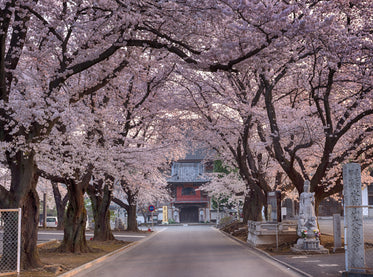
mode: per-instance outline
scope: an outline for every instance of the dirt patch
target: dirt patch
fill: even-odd
[[[58,275],[73,269],[107,254],[125,246],[132,242],[118,241],[120,240],[107,241],[103,242],[87,240],[88,246],[94,250],[90,253],[75,254],[69,253],[60,253],[54,250],[60,245],[60,242],[55,241],[44,245],[39,248],[39,255],[41,260],[44,265],[42,268],[35,269],[26,271],[22,271],[18,276],[23,277],[49,277]],[[18,275],[7,275],[14,277]]]
[[[248,228],[247,224],[245,224],[239,221],[235,221],[223,227],[221,230],[243,241],[247,241],[248,232]]]

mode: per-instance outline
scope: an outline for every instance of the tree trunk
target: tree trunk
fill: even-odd
[[[127,221],[127,231],[131,231],[138,232],[137,219],[137,215],[136,213],[137,207],[136,203],[129,203],[127,211],[128,216]]]
[[[137,198],[138,190],[134,190],[134,191],[129,188],[123,180],[122,181],[122,187],[127,196],[127,200],[128,204],[127,204],[120,200],[116,198],[113,199],[114,202],[122,207],[126,210],[127,214],[127,231],[131,231],[138,232],[137,219]]]
[[[248,220],[257,221],[261,221],[265,219],[262,216],[262,210],[264,206],[265,212],[266,215],[266,198],[263,191],[257,187],[255,188],[251,188],[249,192],[246,196],[244,201],[243,212],[243,222],[246,224]]]
[[[94,235],[93,239],[95,240],[102,241],[115,240],[115,239],[110,226],[110,210],[108,209],[107,208],[105,213],[101,208],[100,210],[102,211],[95,215],[95,222]]]
[[[250,215],[249,211],[249,207],[250,199],[249,195],[246,195],[244,199],[243,212],[243,223],[246,224],[248,223],[249,219],[249,215]]]
[[[319,206],[322,201],[324,198],[325,197],[321,197],[317,195],[316,194],[315,192],[315,216],[318,217],[319,211]]]
[[[108,184],[105,184],[102,191],[103,181],[101,180],[89,187],[87,191],[91,200],[94,218],[95,224],[94,231],[94,235],[93,239],[101,241],[113,240],[115,239],[112,233],[110,226],[110,213],[109,209],[110,203],[112,199],[112,193],[109,189]]]
[[[52,185],[55,202],[56,206],[57,214],[57,218],[58,222],[57,229],[59,230],[63,230],[64,228],[64,220],[65,210],[68,198],[67,195],[62,199],[62,197],[58,187],[58,183],[52,181]]]
[[[86,221],[87,217],[87,212],[85,208],[84,201],[84,195],[85,191],[84,187],[80,182],[79,184],[74,180],[68,180],[67,183],[69,202],[68,207],[66,213],[64,225],[64,238],[61,244],[60,249],[61,252],[86,253],[90,251],[86,241],[85,234]]]
[[[37,234],[39,215],[39,198],[36,189],[38,179],[37,168],[34,158],[34,153],[18,151],[14,156],[7,152],[7,159],[9,167],[11,171],[11,187],[9,193],[9,208],[16,208],[21,207],[22,209],[21,240],[21,258],[22,268],[24,269],[40,267],[41,263],[37,247]],[[6,253],[4,253],[3,259],[5,259]]]

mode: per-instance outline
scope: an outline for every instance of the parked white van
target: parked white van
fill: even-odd
[[[57,217],[46,217],[46,227],[57,227],[58,224]]]

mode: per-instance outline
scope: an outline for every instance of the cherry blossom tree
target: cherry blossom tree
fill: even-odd
[[[237,212],[239,212],[240,203],[243,203],[245,198],[247,188],[245,183],[239,175],[238,173],[233,170],[229,170],[227,169],[222,172],[218,171],[214,168],[214,172],[206,174],[209,177],[210,181],[200,187],[200,190],[207,192],[210,197],[219,201],[224,200],[228,205],[237,207]]]
[[[317,204],[324,198],[341,190],[341,181],[329,187],[331,176],[341,176],[338,165],[348,160],[364,159],[363,169],[370,165],[371,145],[371,72],[371,36],[368,32],[372,19],[365,18],[371,5],[366,1],[358,2],[340,2],[326,3],[319,1],[308,3],[276,2],[238,4],[226,1],[227,12],[236,15],[235,26],[245,30],[242,35],[259,40],[267,41],[267,46],[236,64],[232,64],[228,78],[229,82],[222,83],[224,76],[217,74],[211,76],[207,73],[197,78],[191,74],[186,78],[193,88],[183,85],[191,94],[200,114],[212,125],[216,135],[228,146],[227,150],[233,154],[228,160],[238,156],[237,166],[253,186],[258,186],[258,191],[252,190],[255,195],[263,194],[261,202],[265,204],[264,195],[271,189],[260,161],[271,162],[275,159],[278,164],[273,166],[272,180],[284,171],[300,194],[303,190],[304,180],[311,179],[311,190],[316,192]],[[237,137],[237,142],[232,141],[232,137]],[[225,71],[226,67],[220,67],[220,71]],[[212,137],[207,137],[207,141],[213,141]],[[230,92],[236,90],[236,96]],[[262,13],[253,12],[261,9]],[[319,119],[322,124],[315,124]],[[268,151],[263,156],[265,147]],[[331,128],[338,128],[327,132]]]
[[[125,179],[120,180],[120,191],[116,192],[116,197],[113,198],[113,202],[124,208],[127,213],[127,231],[138,231],[137,220],[137,209],[139,205],[142,206],[159,201],[169,200],[170,198],[167,188],[166,176],[160,172],[153,171],[153,172],[144,173],[144,171],[138,172],[131,170]]]
[[[351,161],[361,162],[363,170],[371,164],[373,105],[371,69],[372,36],[366,32],[371,20],[362,24],[368,8],[372,8],[370,3],[363,1],[358,3],[319,3],[314,11],[318,16],[320,26],[316,37],[313,35],[305,37],[307,44],[303,47],[308,47],[311,54],[300,62],[296,63],[290,60],[284,63],[271,73],[262,73],[259,78],[264,90],[265,105],[267,113],[268,122],[261,125],[261,134],[265,133],[264,128],[270,132],[265,139],[262,135],[263,142],[270,142],[269,153],[277,160],[300,194],[303,190],[304,180],[311,180],[311,191],[315,191],[316,207],[326,197],[342,191],[341,174],[342,164]],[[340,44],[342,37],[344,44]]]
[[[235,73],[223,73],[218,75],[219,74],[203,74],[202,78],[197,82],[195,77],[192,83],[190,79],[186,83],[182,84],[188,93],[192,103],[190,105],[193,111],[199,119],[196,123],[198,131],[195,136],[200,138],[218,153],[223,160],[238,170],[239,175],[246,184],[244,188],[240,186],[234,190],[241,190],[240,194],[244,197],[244,221],[251,220],[261,220],[262,212],[262,207],[266,205],[266,194],[272,190],[273,185],[270,184],[275,175],[277,166],[268,155],[263,154],[263,148],[259,147],[262,144],[256,134],[254,121],[255,109],[259,102],[261,94],[261,90],[254,91],[247,85],[245,80],[250,80],[247,75],[241,76]],[[235,182],[232,184],[242,184],[242,182]]]
[[[34,267],[40,265],[36,245],[39,200],[35,189],[38,178],[35,156],[37,152],[37,144],[45,138],[60,119],[64,112],[63,107],[68,107],[70,103],[76,101],[83,95],[103,85],[126,65],[122,59],[107,72],[102,74],[92,86],[87,86],[79,93],[79,88],[70,96],[68,80],[72,80],[75,76],[99,63],[108,59],[120,46],[115,44],[121,33],[113,33],[111,28],[107,28],[102,24],[106,22],[114,27],[118,19],[117,15],[113,15],[110,11],[96,8],[88,3],[75,3],[48,1],[6,1],[1,4],[0,60],[1,120],[1,140],[5,155],[5,161],[10,169],[12,178],[10,190],[1,189],[1,202],[4,207],[23,207],[22,233],[23,267]]]
[[[124,4],[119,1],[100,3],[96,1],[67,1],[57,2],[52,0],[38,1],[11,1],[1,2],[0,62],[1,116],[1,141],[5,156],[5,161],[11,170],[12,181],[10,191],[1,187],[1,201],[3,207],[23,207],[23,267],[40,265],[36,247],[36,234],[38,198],[35,189],[38,177],[35,156],[38,151],[37,144],[50,135],[51,130],[56,127],[64,128],[63,118],[69,111],[65,108],[103,87],[123,69],[127,64],[124,46],[144,47],[147,41],[146,30],[135,28],[139,19],[149,17],[151,13],[141,15],[135,11],[141,5],[136,1]],[[166,43],[153,43],[154,48],[168,48]],[[112,57],[118,50],[122,50],[122,54]],[[80,75],[84,72],[86,77],[83,82]],[[154,35],[154,30],[147,33]],[[135,33],[141,33],[138,37]]]
[[[316,165],[310,186],[320,200],[329,190],[323,185],[328,174],[333,175],[334,163],[370,156],[371,94],[372,20],[369,16],[372,5],[371,1],[195,1],[103,1],[7,0],[0,3],[0,137],[2,161],[11,172],[10,188],[0,187],[0,207],[23,207],[22,247],[24,267],[40,266],[36,245],[37,215],[39,201],[36,191],[39,164],[54,140],[59,149],[52,149],[51,155],[67,150],[70,161],[64,173],[69,179],[71,197],[82,196],[94,166],[100,173],[105,166],[91,163],[98,157],[85,148],[79,132],[89,133],[96,117],[88,117],[90,96],[97,95],[130,65],[141,67],[145,56],[150,58],[150,65],[160,63],[157,69],[168,73],[170,68],[163,59],[193,80],[192,69],[201,77],[201,72],[212,72],[217,79],[229,84],[229,78],[222,76],[223,72],[237,74],[240,80],[249,71],[250,103],[244,117],[238,113],[237,105],[247,104],[244,97],[229,110],[220,113],[222,117],[231,111],[238,118],[249,118],[256,124],[263,148],[267,149],[264,159],[253,155],[258,171],[249,165],[253,187],[257,186],[260,193],[266,182],[259,181],[259,161],[275,159],[300,193],[311,167]],[[117,163],[108,173],[112,176],[120,176],[119,163],[124,160],[129,164],[139,156],[131,156],[135,147],[125,153],[116,150],[140,144],[144,154],[147,148],[144,137],[120,135],[110,130],[113,140],[110,153]],[[73,144],[70,139],[78,139],[89,157],[71,156]],[[244,132],[240,132],[245,143],[236,140],[239,136],[225,137],[240,142],[240,153],[246,160],[250,153]],[[170,111],[163,113],[163,120],[153,121],[146,130],[152,132],[157,122],[161,124],[172,117]],[[311,162],[309,153],[322,153],[319,164]],[[252,104],[256,100],[255,93],[260,96],[258,109],[251,118]],[[279,119],[276,114],[284,115],[294,111],[294,116]],[[306,125],[316,122],[315,117],[322,123],[309,129]],[[69,134],[69,144],[58,141]],[[139,116],[133,121],[139,123],[143,117]],[[143,110],[147,117],[155,113],[149,112]],[[178,115],[191,113],[179,110]],[[253,154],[261,152],[250,148]],[[81,188],[75,194],[76,185]],[[250,140],[257,136],[250,134]]]

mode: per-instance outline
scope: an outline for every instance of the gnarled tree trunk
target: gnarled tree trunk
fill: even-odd
[[[94,218],[95,224],[94,231],[94,235],[93,239],[101,241],[111,240],[115,239],[112,233],[110,226],[110,213],[109,209],[110,203],[112,199],[112,193],[110,189],[108,183],[103,184],[103,180],[98,180],[100,181],[93,183],[95,184],[89,186],[87,191],[89,196],[91,200]]]
[[[85,208],[84,201],[84,195],[88,186],[92,173],[92,168],[90,165],[83,177],[79,178],[80,177],[79,170],[76,170],[75,178],[66,180],[66,185],[67,185],[69,201],[64,222],[64,238],[62,242],[60,247],[60,251],[64,252],[83,253],[89,252],[90,250],[87,244],[85,236],[85,231],[87,216],[87,212]],[[81,181],[75,181],[79,179]]]
[[[246,196],[244,201],[243,212],[243,223],[247,224],[246,223],[250,220],[255,221],[261,221],[265,219],[262,216],[262,210],[264,206],[265,215],[267,210],[266,203],[266,197],[264,193],[261,189],[256,186],[253,186],[253,187]]]
[[[79,184],[72,180],[69,180],[67,185],[69,198],[69,201],[66,213],[64,225],[64,237],[60,247],[61,252],[83,253],[90,252],[86,241],[85,234],[85,230],[86,224],[87,214],[84,203],[84,195],[85,191],[83,187]]]

